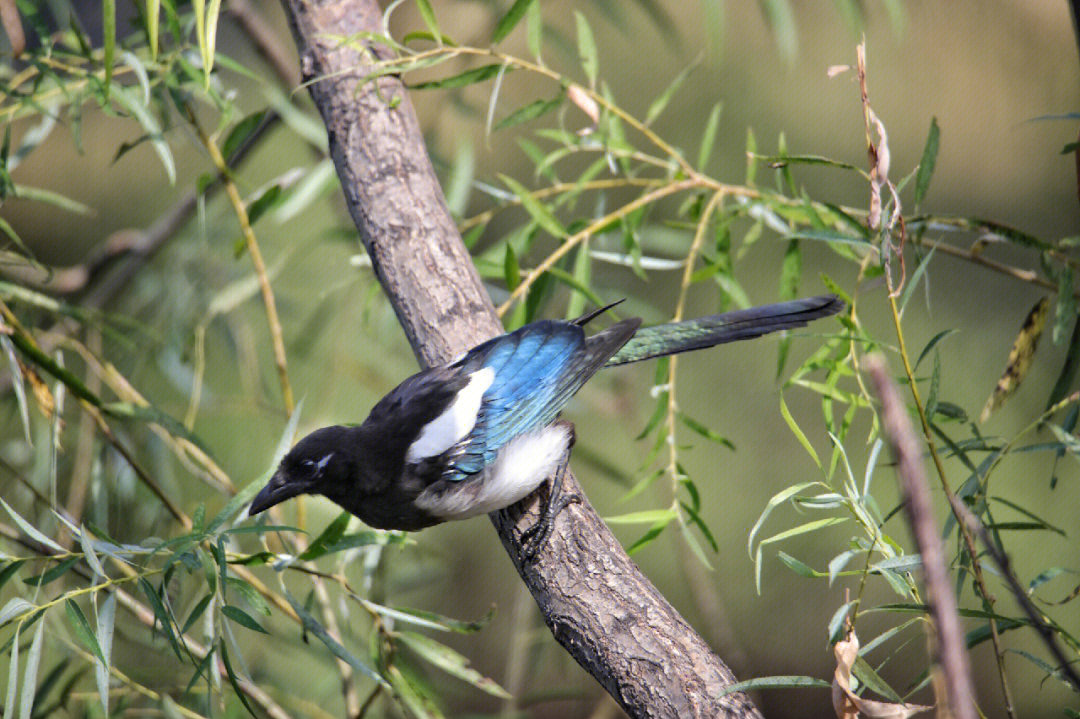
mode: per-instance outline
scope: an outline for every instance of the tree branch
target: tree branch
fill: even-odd
[[[383,32],[381,12],[374,0],[284,0],[300,53],[301,70],[329,131],[331,153],[344,188],[348,207],[377,274],[422,365],[442,364],[469,347],[503,331],[447,209],[428,157],[412,106],[400,80],[386,75],[361,87],[360,80],[385,48],[362,44],[358,38]],[[572,505],[559,514],[544,553],[533,564],[522,564],[519,531],[536,520],[536,496],[509,510],[491,516],[496,529],[556,639],[634,717],[737,717],[760,716],[748,699],[740,692],[717,698],[723,688],[735,682],[733,674],[635,566],[588,503]],[[580,492],[576,480],[567,475],[567,491]]]

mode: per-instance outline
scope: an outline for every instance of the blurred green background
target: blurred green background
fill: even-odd
[[[1013,2],[901,2],[895,15],[877,3],[864,3],[865,24],[852,26],[839,3],[796,3],[791,21],[797,48],[778,44],[778,30],[756,3],[705,3],[543,2],[544,19],[552,31],[544,59],[573,75],[573,8],[588,16],[599,46],[600,72],[620,104],[639,115],[688,63],[700,62],[654,127],[662,137],[693,154],[713,103],[724,103],[711,174],[732,183],[744,178],[746,129],[752,128],[762,153],[774,152],[781,131],[792,154],[816,154],[865,167],[866,153],[858,88],[853,71],[827,78],[828,66],[854,63],[856,41],[866,33],[871,101],[889,132],[894,177],[904,176],[918,162],[932,116],[941,127],[941,148],[925,211],[990,218],[1050,240],[1078,234],[1075,157],[1060,150],[1076,137],[1076,120],[1040,119],[1080,108],[1080,66],[1068,6],[1059,0]],[[833,663],[824,628],[851,585],[800,578],[768,557],[758,595],[746,535],[770,496],[789,484],[816,478],[816,470],[778,413],[777,340],[768,338],[691,355],[681,362],[680,407],[733,441],[734,452],[698,439],[682,459],[702,492],[703,512],[722,549],[708,571],[670,531],[635,556],[644,571],[742,678],[786,673],[831,679]],[[415,360],[369,269],[353,259],[362,252],[336,191],[289,220],[259,224],[258,237],[275,277],[294,389],[305,398],[300,430],[362,419],[375,400],[416,369]],[[383,568],[387,595],[398,604],[471,619],[497,607],[496,619],[481,633],[447,641],[514,694],[528,717],[616,717],[621,712],[552,641],[486,519],[425,529],[414,547],[390,551]],[[148,142],[114,160],[117,147],[142,131],[87,108],[79,153],[68,132],[58,131],[16,170],[16,181],[57,190],[96,209],[88,218],[27,201],[6,200],[2,214],[46,263],[73,264],[116,231],[151,223],[209,166],[196,138],[178,129],[169,135],[177,162],[178,187],[170,187]],[[155,341],[126,351],[124,373],[175,417],[188,409],[192,326],[230,283],[250,273],[250,262],[231,257],[238,231],[219,197],[132,282],[108,310],[137,318]],[[917,350],[940,329],[960,329],[941,346],[943,396],[976,417],[1001,372],[1010,345],[1029,308],[1045,291],[967,263],[939,256],[929,270],[927,298],[912,302],[905,319],[910,344]],[[208,323],[205,389],[194,429],[233,477],[244,482],[262,472],[284,425],[261,305],[254,298]],[[671,488],[663,481],[630,502],[619,501],[640,470],[648,446],[634,440],[650,414],[651,365],[605,372],[584,389],[567,413],[579,428],[574,470],[602,516],[667,505]],[[488,86],[453,94],[438,91],[411,95],[437,167],[447,183],[453,165],[468,157],[478,180],[489,181],[498,173],[529,179],[533,168],[514,140],[529,128],[484,134]],[[1009,545],[1017,566],[1080,566],[1076,537],[1080,487],[1075,459],[1062,460],[1057,489],[1049,491],[1050,455],[1010,456],[994,481],[1070,537],[1030,534]],[[245,643],[247,666],[265,681],[290,686],[333,715],[339,715],[339,679],[321,646],[298,656],[295,644],[260,635]],[[628,270],[608,267],[597,273],[596,290],[606,301],[629,295],[631,309],[655,323],[671,317],[679,287],[678,272],[652,272],[645,283]],[[1045,338],[1025,387],[981,429],[1008,437],[1041,410],[1065,352]],[[238,173],[247,193],[291,168],[311,164],[312,153],[294,134],[279,128]],[[1008,663],[1021,717],[1057,717],[1074,697],[1020,658]],[[736,274],[756,304],[776,300],[783,243],[767,233],[739,263]],[[461,43],[484,44],[497,14],[486,1],[436,4],[442,30]],[[853,175],[826,168],[795,168],[796,181],[817,199],[864,208],[868,188]],[[828,691],[799,690],[754,695],[766,717],[816,717],[830,714]],[[805,249],[800,295],[823,293],[822,270],[850,287],[855,270],[812,242]],[[821,569],[851,531],[842,528],[779,545],[785,551]],[[819,452],[828,451],[818,396],[795,387],[784,397]],[[973,653],[978,690],[989,716],[1004,716],[989,643]],[[502,704],[462,684],[444,681],[448,715],[495,713]],[[112,527],[153,527],[161,511],[150,503],[117,517],[118,498],[94,495]],[[22,448],[15,402],[2,402],[6,460],[45,472]],[[499,105],[508,109],[553,93],[554,86],[508,76]],[[925,646],[916,639],[882,673],[900,687],[922,669]],[[261,62],[232,24],[224,22],[218,49],[267,76]],[[201,501],[222,502],[177,474],[164,479],[190,513]],[[876,336],[892,337],[884,301],[863,303],[862,320]],[[817,347],[816,334],[835,332],[821,323],[796,334],[789,368]],[[699,289],[691,294],[688,316],[718,311],[716,290]],[[241,77],[239,104],[253,110],[265,104],[262,87]],[[291,52],[291,40],[279,5],[258,4]],[[410,3],[393,15],[395,35],[423,25]],[[310,525],[318,530],[337,514],[336,507],[310,499]],[[985,252],[1026,267],[1038,261],[1011,248],[988,247]],[[482,245],[523,218],[510,211],[488,227]],[[891,470],[882,466],[875,477],[882,496],[893,496]],[[769,519],[773,532],[799,520],[785,508]],[[1039,650],[1030,636],[1006,636],[1010,647]],[[629,545],[643,528],[619,526],[615,533]],[[473,190],[464,216],[489,206]],[[520,31],[506,45],[509,52],[527,52]],[[1080,631],[1075,607],[1058,617]],[[111,493],[136,492],[121,476]],[[673,257],[685,252],[684,238],[670,245]],[[274,635],[296,632],[275,619]],[[891,530],[906,541],[907,532],[893,519]],[[4,496],[20,491],[0,477]],[[170,665],[145,663],[147,676]],[[859,633],[871,637],[876,626],[867,620]],[[851,456],[857,475],[866,457]],[[894,601],[883,589],[873,601]]]

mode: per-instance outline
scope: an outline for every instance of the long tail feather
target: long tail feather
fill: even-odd
[[[836,314],[844,308],[844,303],[834,295],[822,295],[708,316],[680,322],[641,328],[604,366],[610,367],[708,347],[728,342],[753,338],[775,331],[804,326],[812,320]]]

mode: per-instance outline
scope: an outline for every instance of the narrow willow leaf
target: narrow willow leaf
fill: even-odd
[[[226,643],[223,637],[218,645],[222,660],[225,667],[228,680],[234,689],[235,693],[252,717],[258,718],[258,716],[248,702],[246,696],[240,687],[239,680],[232,666],[226,647]]]
[[[575,10],[575,17],[579,58],[584,72],[589,81],[590,88],[595,88],[598,71],[598,54],[593,34],[586,19],[580,12]]]
[[[106,577],[105,571],[98,558],[91,539],[88,533],[84,526],[78,533],[78,537],[87,563],[96,576]]]
[[[15,195],[21,199],[48,204],[64,211],[82,215],[94,215],[94,209],[78,201],[52,190],[24,185],[16,183],[14,186],[15,190]]]
[[[521,276],[520,267],[515,253],[511,244],[506,243],[503,267],[503,274],[506,285],[508,291],[512,291],[521,284]]]
[[[526,27],[527,37],[527,44],[532,57],[538,62],[542,64],[543,33],[544,31],[543,18],[539,2],[532,2],[527,9]]]
[[[216,38],[218,22],[220,15],[221,0],[210,0],[209,6],[206,11],[204,61],[204,71],[206,75],[206,81],[209,82],[209,75],[213,67],[216,55]]]
[[[677,411],[678,417],[683,424],[696,433],[709,440],[717,443],[729,449],[734,450],[735,446],[730,440],[692,418],[681,411]]]
[[[186,634],[195,623],[204,613],[214,596],[213,594],[207,594],[201,599],[192,610],[184,624],[181,632]]]
[[[510,694],[493,680],[468,666],[469,660],[454,650],[426,636],[413,632],[402,632],[397,635],[398,641],[407,646],[428,662],[451,675],[466,682],[491,695],[502,698],[511,698]]]
[[[441,36],[434,10],[429,0],[416,0],[417,7],[425,24],[428,28],[435,40],[441,45]]]
[[[935,117],[933,116],[916,176],[915,193],[915,208],[919,207],[928,189],[935,166],[939,147],[940,131]]]
[[[645,547],[656,539],[670,523],[671,520],[662,520],[653,525],[648,531],[626,549],[627,554],[631,556]]]
[[[809,578],[821,578],[826,576],[826,574],[815,569],[798,559],[782,551],[778,551],[777,555],[782,563],[798,575]]]
[[[28,559],[15,559],[7,563],[0,571],[0,588],[2,588],[17,572]]]
[[[485,81],[494,77],[503,69],[504,63],[480,66],[446,78],[418,83],[409,87],[415,90],[438,89],[454,89]]]
[[[244,146],[263,122],[267,114],[268,110],[263,109],[252,113],[240,120],[229,132],[221,146],[221,154],[226,158],[231,158],[240,147]]]
[[[1055,312],[1055,319],[1052,331],[1052,339],[1055,344],[1060,344],[1064,338],[1066,331],[1071,324],[1075,323],[1077,311],[1073,285],[1073,272],[1071,267],[1067,264],[1061,268],[1058,278],[1058,291]]]
[[[829,642],[833,643],[839,640],[845,633],[845,621],[854,605],[854,602],[846,602],[839,607],[834,613],[827,624]]]
[[[811,457],[820,470],[822,467],[821,462],[815,450],[791,414],[782,393],[780,399],[780,409],[782,417],[798,440]]]
[[[737,692],[753,691],[767,689],[794,689],[817,688],[831,688],[830,682],[814,677],[794,675],[764,677],[738,682],[724,687],[717,693],[718,698]]]
[[[517,109],[493,125],[492,131],[496,131],[536,119],[559,107],[562,103],[565,96],[561,94],[554,98],[546,100],[542,99],[536,100]]]
[[[178,659],[183,657],[173,629],[173,622],[170,614],[163,604],[157,591],[149,581],[140,576],[138,583],[149,602],[154,613],[156,621],[160,624],[162,631],[173,649]]]
[[[576,291],[571,293],[568,303],[566,318],[570,319],[580,316],[584,313],[586,298],[600,305],[600,303],[590,288],[592,273],[592,264],[589,249],[590,242],[587,238],[579,247],[574,262],[572,277]]]
[[[102,0],[103,63],[104,67],[104,90],[108,98],[112,78],[116,47],[116,13],[115,0]]]
[[[399,664],[393,664],[388,668],[386,673],[395,698],[405,706],[412,715],[418,719],[443,719],[444,716],[421,688],[402,672]]]
[[[786,502],[799,493],[811,487],[818,486],[825,486],[818,482],[805,482],[788,487],[773,495],[767,503],[765,508],[759,516],[748,534],[748,552],[753,558],[755,538],[758,532],[766,519],[776,507]]]
[[[874,692],[897,704],[903,704],[903,699],[873,668],[864,658],[858,655],[852,668],[852,672],[859,680],[863,684]]]
[[[175,183],[175,165],[171,151],[163,136],[160,126],[147,107],[134,97],[134,88],[119,86],[113,88],[113,98],[131,115],[136,119],[146,133],[166,172],[170,185]]]
[[[940,341],[960,330],[953,328],[951,329],[943,330],[935,335],[922,350],[913,368],[917,370],[921,362]]]
[[[351,518],[349,513],[343,511],[330,523],[316,539],[312,541],[308,548],[299,558],[306,561],[317,558],[327,553],[327,548],[340,540],[346,531]]]
[[[106,716],[108,716],[109,682],[112,642],[115,623],[115,617],[116,597],[115,593],[108,593],[98,609],[97,624],[97,636],[102,654],[103,661],[95,665],[95,677],[100,700]]]
[[[715,141],[716,136],[718,129],[722,106],[718,101],[713,107],[707,120],[700,145],[697,161],[697,168],[704,172],[707,164],[711,156]]]
[[[65,602],[65,611],[68,622],[76,636],[94,655],[98,661],[104,663],[104,654],[84,614],[75,601],[69,598]]]
[[[59,553],[66,553],[65,549],[35,528],[13,509],[0,497],[0,503],[22,531],[36,541]]]
[[[333,654],[365,676],[385,687],[387,686],[386,681],[370,667],[361,661],[327,633],[320,623],[312,616],[304,606],[295,600],[290,593],[286,592],[286,598],[301,619],[305,631],[316,636]]]
[[[37,678],[43,645],[44,621],[39,621],[29,650],[24,671],[19,713],[19,719],[31,719],[32,712],[37,685]]]
[[[1027,374],[1047,319],[1050,303],[1048,298],[1043,297],[1035,305],[1028,314],[1011,348],[1005,369],[994,390],[980,414],[980,423],[986,422],[992,412],[1001,406],[1015,391]]]
[[[20,597],[14,597],[7,601],[0,611],[0,626],[3,626],[14,618],[28,613],[34,610],[36,606],[27,600]]]
[[[669,522],[677,517],[675,510],[671,508],[665,509],[647,510],[608,517],[604,517],[604,521],[609,524],[640,524],[664,522],[665,523]]]
[[[12,640],[12,645],[9,663],[8,680],[6,690],[6,696],[3,717],[14,717],[15,703],[17,694],[18,682],[19,654],[19,638],[21,625],[16,627]]]
[[[224,605],[221,609],[223,615],[232,621],[250,630],[266,634],[269,633],[255,619],[238,607],[231,605]]]
[[[516,195],[532,218],[546,231],[553,236],[560,239],[567,236],[567,231],[546,206],[539,200],[523,185],[515,179],[503,174],[499,174],[500,180]]]
[[[685,81],[691,72],[697,68],[697,62],[688,65],[680,71],[659,96],[653,100],[646,113],[645,126],[650,125],[661,115],[673,96]]]
[[[156,61],[158,52],[159,40],[159,32],[160,0],[146,0],[147,34],[150,49],[151,59]]]
[[[771,29],[781,55],[788,62],[792,62],[798,54],[798,38],[793,10],[789,0],[760,0],[760,6]]]
[[[1046,411],[1062,400],[1069,392],[1080,366],[1080,319],[1074,316],[1072,331],[1066,355],[1059,374],[1051,391],[1046,406]]]
[[[27,445],[32,446],[28,407],[23,380],[23,372],[15,353],[15,349],[6,334],[0,334],[0,345],[7,355],[12,384],[24,432],[24,437]]]
[[[516,0],[511,7],[498,22],[492,36],[491,43],[496,44],[505,38],[514,29],[530,8],[535,0]]]

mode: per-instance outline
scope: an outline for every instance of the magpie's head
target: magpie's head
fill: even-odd
[[[348,454],[351,447],[347,435],[348,428],[341,426],[331,426],[314,431],[296,444],[282,460],[275,474],[253,500],[247,516],[254,516],[290,498],[306,493],[334,494],[334,488],[348,481]]]

